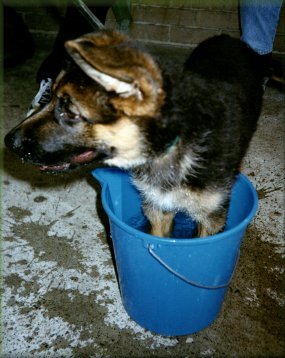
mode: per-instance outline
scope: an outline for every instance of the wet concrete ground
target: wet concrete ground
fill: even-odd
[[[258,129],[244,163],[244,170],[257,189],[259,196],[259,211],[248,229],[243,241],[239,263],[229,289],[220,315],[211,326],[198,333],[181,337],[163,337],[152,333],[140,327],[127,316],[122,305],[106,230],[106,218],[98,200],[99,186],[87,172],[61,176],[52,176],[41,173],[30,165],[24,165],[11,153],[4,151],[4,165],[2,182],[3,218],[3,307],[2,312],[4,328],[2,357],[9,357],[264,357],[282,357],[285,351],[284,336],[284,197],[284,94],[268,87],[265,94],[263,110]],[[37,89],[34,79],[36,70],[47,52],[43,48],[38,50],[37,54],[23,65],[6,71],[5,76],[4,124],[5,132],[21,120]],[[167,49],[167,55],[175,61],[181,61],[185,55],[184,51]]]

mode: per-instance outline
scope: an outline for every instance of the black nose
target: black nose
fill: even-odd
[[[4,137],[5,144],[10,150],[14,152],[22,158],[28,160],[33,150],[33,142],[32,138],[28,138],[24,135],[22,130],[21,127],[17,127],[8,132],[9,133]]]
[[[20,133],[20,129],[16,127],[9,132],[8,133],[5,137],[4,139],[5,143],[6,146],[11,150],[18,153],[21,147],[22,141]]]

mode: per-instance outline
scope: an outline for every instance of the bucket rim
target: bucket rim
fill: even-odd
[[[106,201],[106,192],[108,189],[108,183],[100,181],[102,187],[101,198],[103,206],[110,220],[111,220],[122,229],[135,237],[148,242],[159,244],[167,245],[171,245],[175,244],[180,246],[189,245],[190,242],[192,246],[193,245],[203,245],[208,244],[226,239],[245,229],[249,224],[256,213],[258,208],[258,196],[256,190],[251,182],[245,174],[239,173],[236,179],[236,182],[238,179],[244,182],[249,189],[253,197],[253,204],[251,209],[247,216],[240,223],[234,227],[220,233],[201,238],[197,237],[189,238],[181,238],[161,237],[152,235],[138,230],[130,226],[119,219],[113,212]],[[96,169],[92,171],[92,175],[98,180],[96,176]],[[120,171],[126,175],[131,176],[131,174],[125,171]]]

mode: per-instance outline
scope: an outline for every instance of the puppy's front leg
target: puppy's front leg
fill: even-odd
[[[226,217],[227,211],[225,210],[221,210],[220,212],[213,214],[209,215],[205,221],[203,222],[199,222],[198,225],[198,237],[205,237],[216,234],[222,231],[226,223]]]
[[[173,225],[174,214],[173,212],[169,212],[161,211],[158,209],[145,205],[144,208],[144,212],[150,222],[151,226],[150,234],[155,236],[164,237],[170,237],[172,233]]]

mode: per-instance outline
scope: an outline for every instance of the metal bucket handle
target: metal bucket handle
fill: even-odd
[[[215,289],[219,289],[228,287],[233,277],[237,264],[240,254],[240,249],[238,252],[235,262],[234,269],[230,278],[227,283],[219,285],[211,286],[213,285],[204,285],[190,280],[183,275],[177,272],[172,268],[158,255],[154,252],[152,244],[148,244],[147,248],[151,256],[155,259],[165,268],[177,277],[189,284],[198,288],[209,289],[211,290]]]

